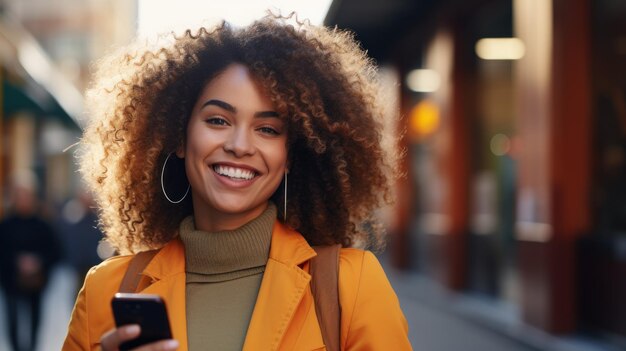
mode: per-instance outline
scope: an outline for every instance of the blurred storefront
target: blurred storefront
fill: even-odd
[[[35,40],[19,25],[10,21],[1,21],[0,26],[0,42],[3,54],[0,63],[0,73],[2,84],[0,123],[0,133],[2,140],[0,148],[0,190],[7,189],[10,183],[14,181],[11,177],[21,171],[29,170],[35,173],[40,183],[38,187],[41,198],[59,200],[68,194],[73,172],[71,154],[64,154],[63,150],[78,139],[80,129],[78,120],[82,102],[81,94],[65,82],[51,67],[49,59]],[[49,76],[54,79],[41,81],[42,76]],[[7,194],[2,191],[2,199],[7,200]],[[78,99],[71,99],[72,94],[77,95]],[[70,100],[63,101],[67,96]]]
[[[137,1],[112,0],[106,1],[92,0],[88,1],[76,0],[51,1],[43,0],[0,0],[0,75],[2,79],[0,126],[0,199],[7,200],[6,191],[12,173],[25,169],[34,171],[40,183],[40,196],[52,208],[79,192],[80,184],[74,157],[75,148],[68,148],[79,141],[83,120],[83,92],[89,80],[89,65],[95,58],[100,57],[113,46],[128,42],[134,36],[136,25]],[[10,205],[5,203],[0,210]]]
[[[427,274],[452,290],[491,299],[496,304],[510,307],[521,321],[552,334],[588,333],[621,344],[626,338],[626,70],[626,2],[619,0],[505,0],[439,1],[429,0],[357,1],[334,1],[325,23],[351,29],[377,62],[396,71],[400,100],[402,143],[409,151],[402,164],[408,176],[398,184],[400,199],[391,247],[394,264]]]

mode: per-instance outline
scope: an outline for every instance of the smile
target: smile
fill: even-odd
[[[218,174],[222,176],[228,177],[234,180],[251,180],[256,176],[256,172],[252,171],[252,170],[233,167],[221,165],[213,165],[213,170]]]

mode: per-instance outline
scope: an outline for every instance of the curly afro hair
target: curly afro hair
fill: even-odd
[[[269,16],[243,28],[234,28],[224,23],[210,30],[201,27],[196,33],[189,30],[158,47],[136,43],[98,62],[93,83],[86,96],[90,119],[81,142],[80,169],[96,196],[100,211],[101,225],[109,242],[121,253],[132,253],[162,246],[177,235],[178,226],[183,218],[193,213],[190,196],[178,204],[169,203],[161,191],[160,172],[168,154],[184,143],[186,127],[194,104],[204,86],[233,62],[245,65],[268,93],[280,117],[287,121],[289,169],[287,224],[298,231],[313,245],[339,243],[345,246],[368,243],[374,248],[382,244],[383,229],[374,218],[375,209],[391,202],[391,187],[395,174],[396,150],[386,150],[382,145],[384,115],[376,69],[348,32],[308,24],[281,17]],[[278,205],[278,217],[282,218],[283,185],[271,197]]]

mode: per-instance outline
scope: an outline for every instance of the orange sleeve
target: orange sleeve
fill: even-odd
[[[408,337],[408,325],[400,306],[399,301],[384,272],[376,257],[371,252],[352,249],[343,250],[340,259],[340,281],[339,285],[342,311],[342,349],[351,351],[362,350],[412,350]]]
[[[87,311],[86,292],[87,279],[85,282],[78,295],[71,317],[68,329],[68,333],[65,339],[62,349],[64,351],[68,351],[89,350],[90,341],[89,340],[89,328]],[[94,271],[95,267],[88,272],[87,277]]]
[[[68,327],[68,332],[62,350],[67,351],[78,351],[99,350],[100,338],[105,332],[115,327],[110,304],[111,299],[116,292],[130,260],[130,256],[115,256],[94,267],[87,273],[84,284],[77,297]]]

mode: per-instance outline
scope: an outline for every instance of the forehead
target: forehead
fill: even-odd
[[[234,105],[246,105],[255,106],[265,109],[273,109],[270,97],[268,93],[262,86],[247,67],[241,64],[231,64],[204,86],[199,96],[198,103],[202,104],[210,99],[219,99]]]

